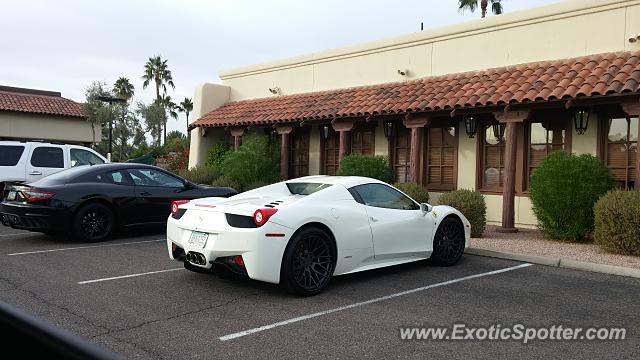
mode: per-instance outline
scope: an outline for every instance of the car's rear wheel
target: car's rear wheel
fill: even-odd
[[[73,231],[75,238],[80,241],[89,242],[99,242],[107,239],[112,233],[114,229],[115,218],[113,212],[105,205],[97,203],[92,203],[84,206],[77,212],[74,218]]]
[[[430,258],[431,262],[440,266],[450,266],[455,264],[459,261],[463,254],[465,246],[465,239],[464,230],[459,221],[450,217],[444,219],[439,226],[434,237],[433,246],[433,252]]]
[[[316,295],[326,288],[333,274],[336,261],[336,256],[332,240],[326,232],[318,228],[310,227],[301,230],[291,239],[285,251],[282,263],[281,274],[281,285],[289,292],[297,295],[306,296]]]

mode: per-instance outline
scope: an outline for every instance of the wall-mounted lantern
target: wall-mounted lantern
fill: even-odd
[[[469,137],[470,138],[474,138],[475,135],[477,130],[477,122],[476,118],[471,115],[468,115],[464,117],[465,127],[466,132]]]
[[[502,142],[503,140],[506,127],[506,125],[501,123],[492,126],[494,136],[498,142]]]
[[[389,139],[395,136],[395,125],[393,121],[392,120],[388,120],[384,122],[384,134],[387,139]]]
[[[330,131],[330,125],[328,124],[322,124],[319,126],[320,134],[321,138],[326,141],[329,137]]]
[[[583,135],[588,127],[590,113],[589,109],[585,108],[579,108],[574,111],[573,116],[575,129],[578,135]]]

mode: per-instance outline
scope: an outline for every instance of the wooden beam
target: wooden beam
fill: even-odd
[[[411,129],[410,142],[410,159],[409,170],[410,182],[417,184],[420,184],[421,155],[424,151],[423,147],[424,143],[421,139],[423,132],[423,128],[430,123],[430,118],[424,115],[419,116],[413,115],[407,115],[403,121],[404,127]]]
[[[517,123],[513,121],[506,123],[505,150],[505,155],[504,159],[505,163],[504,172],[502,221],[502,227],[497,229],[498,232],[506,232],[510,233],[519,231],[515,227],[515,211],[514,207],[516,172],[516,153],[517,145],[516,141]]]
[[[229,129],[231,134],[234,138],[234,150],[238,150],[241,144],[241,140],[243,135],[245,131],[245,127],[234,127]]]
[[[289,180],[289,165],[290,143],[290,131],[285,133],[281,133],[281,147],[280,172],[282,180]]]
[[[503,123],[514,123],[523,122],[529,118],[531,112],[527,110],[522,110],[520,111],[494,112],[494,116],[498,122]]]
[[[623,111],[630,117],[638,117],[640,122],[640,102],[626,102],[621,104]],[[635,167],[636,171],[634,183],[634,189],[640,192],[640,150],[636,154]],[[640,144],[640,124],[638,126],[638,135],[637,133],[638,144]]]

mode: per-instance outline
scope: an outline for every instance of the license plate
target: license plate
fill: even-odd
[[[191,233],[191,235],[188,244],[202,248],[206,245],[207,240],[209,234],[201,232],[195,232],[195,231]]]
[[[7,197],[7,200],[10,201],[14,201],[16,198],[16,191],[10,191]]]

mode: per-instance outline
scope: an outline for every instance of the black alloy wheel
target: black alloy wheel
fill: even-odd
[[[74,219],[74,234],[77,240],[88,242],[98,242],[107,239],[112,233],[114,226],[114,214],[107,206],[97,203],[93,203],[82,207],[77,213]]]
[[[465,239],[464,230],[459,221],[453,218],[445,218],[439,226],[434,237],[433,246],[433,252],[430,260],[437,265],[442,266],[450,266],[455,264],[459,261],[463,254],[465,246]]]
[[[297,295],[306,296],[311,296],[320,293],[328,284],[333,274],[336,261],[336,256],[332,240],[323,230],[311,227],[302,230],[293,237],[288,245],[284,255],[281,271],[281,284],[290,292]]]

